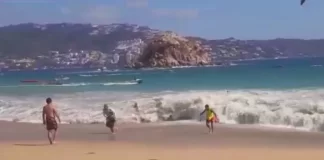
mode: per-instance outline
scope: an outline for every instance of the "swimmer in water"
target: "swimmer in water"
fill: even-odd
[[[213,111],[214,110],[210,108],[208,104],[206,104],[205,107],[204,111],[200,113],[200,117],[201,116],[205,113],[206,113],[206,125],[209,130],[209,133],[212,133],[213,131],[213,124],[216,120],[217,122],[217,114]]]

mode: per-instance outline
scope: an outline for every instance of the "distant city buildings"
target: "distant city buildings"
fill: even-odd
[[[49,51],[47,54],[33,58],[13,59],[6,59],[0,61],[0,69],[32,69],[36,70],[38,69],[59,68],[64,68],[99,67],[104,67],[110,64],[118,64],[120,55],[116,53],[111,56],[108,55],[99,51],[89,51],[81,50],[79,51],[60,52],[58,51]]]

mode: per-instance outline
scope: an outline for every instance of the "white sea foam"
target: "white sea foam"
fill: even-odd
[[[133,81],[122,81],[120,82],[112,82],[94,83],[86,83],[82,82],[80,83],[68,83],[60,85],[45,84],[41,84],[25,85],[16,85],[0,86],[0,88],[11,88],[28,87],[60,87],[70,87],[87,86],[96,86],[101,85],[108,86],[121,85],[119,86],[128,85],[134,85],[138,84],[137,82]]]
[[[138,83],[136,82],[131,81],[128,81],[124,82],[114,82],[116,83],[112,82],[104,83],[102,84],[106,86],[121,85],[135,85]]]
[[[101,111],[103,103],[106,103],[115,110],[118,120],[124,122],[155,122],[168,121],[177,122],[180,120],[188,120],[194,122],[199,121],[199,113],[202,111],[205,104],[209,104],[216,112],[219,116],[221,123],[232,124],[250,124],[258,126],[271,126],[291,128],[297,128],[312,131],[324,131],[324,90],[300,90],[278,91],[270,90],[266,91],[254,90],[235,90],[231,91],[198,91],[176,92],[146,93],[122,92],[89,92],[70,94],[45,95],[52,96],[61,114],[62,120],[66,123],[95,123],[104,121]],[[24,96],[14,97],[4,96],[0,96],[0,119],[5,120],[32,122],[41,122],[41,107],[46,97]],[[139,106],[139,113],[132,106],[136,101]]]
[[[311,67],[324,67],[321,65],[311,65]]]
[[[85,77],[93,77],[98,76],[100,75],[90,74],[81,74],[78,76]]]
[[[137,75],[141,74],[136,72],[134,73],[113,73],[100,75],[96,74],[81,74],[78,76],[83,77],[90,77],[105,76],[113,76],[128,75]]]
[[[93,83],[66,83],[68,84],[56,85],[57,86],[83,86],[90,85]]]
[[[121,73],[109,74],[104,75],[106,76],[113,76],[126,75],[139,75],[141,74],[136,72],[134,73]]]
[[[67,77],[61,77],[63,78],[59,77],[61,78],[55,78],[56,81],[65,80],[69,80],[71,78]]]

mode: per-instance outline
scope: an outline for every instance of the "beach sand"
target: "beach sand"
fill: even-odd
[[[266,128],[260,129],[248,127],[238,127],[227,125],[217,125],[213,134],[208,134],[204,125],[162,125],[156,126],[145,124],[128,124],[120,125],[117,134],[113,136],[103,124],[96,124],[88,125],[84,124],[60,125],[60,128],[57,140],[58,143],[54,145],[49,145],[47,140],[44,126],[40,124],[36,124],[5,122],[0,122],[0,160],[41,160],[45,159],[49,160],[53,159],[64,160],[94,160],[98,159],[125,160],[177,160],[184,159],[188,160],[207,159],[219,159],[223,160],[232,159],[245,159],[252,160],[257,159],[267,160],[282,159],[287,160],[291,159],[298,160],[313,159],[311,160],[324,159],[324,134],[311,132],[302,132],[291,130],[267,129]]]

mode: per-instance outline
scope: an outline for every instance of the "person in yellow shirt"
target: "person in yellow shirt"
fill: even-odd
[[[208,104],[206,104],[205,107],[204,111],[200,113],[200,117],[201,116],[205,113],[206,113],[206,126],[208,127],[209,131],[209,133],[212,133],[213,131],[213,123],[218,121],[217,114],[213,111],[214,110],[210,108]],[[210,122],[210,126],[209,124]]]

